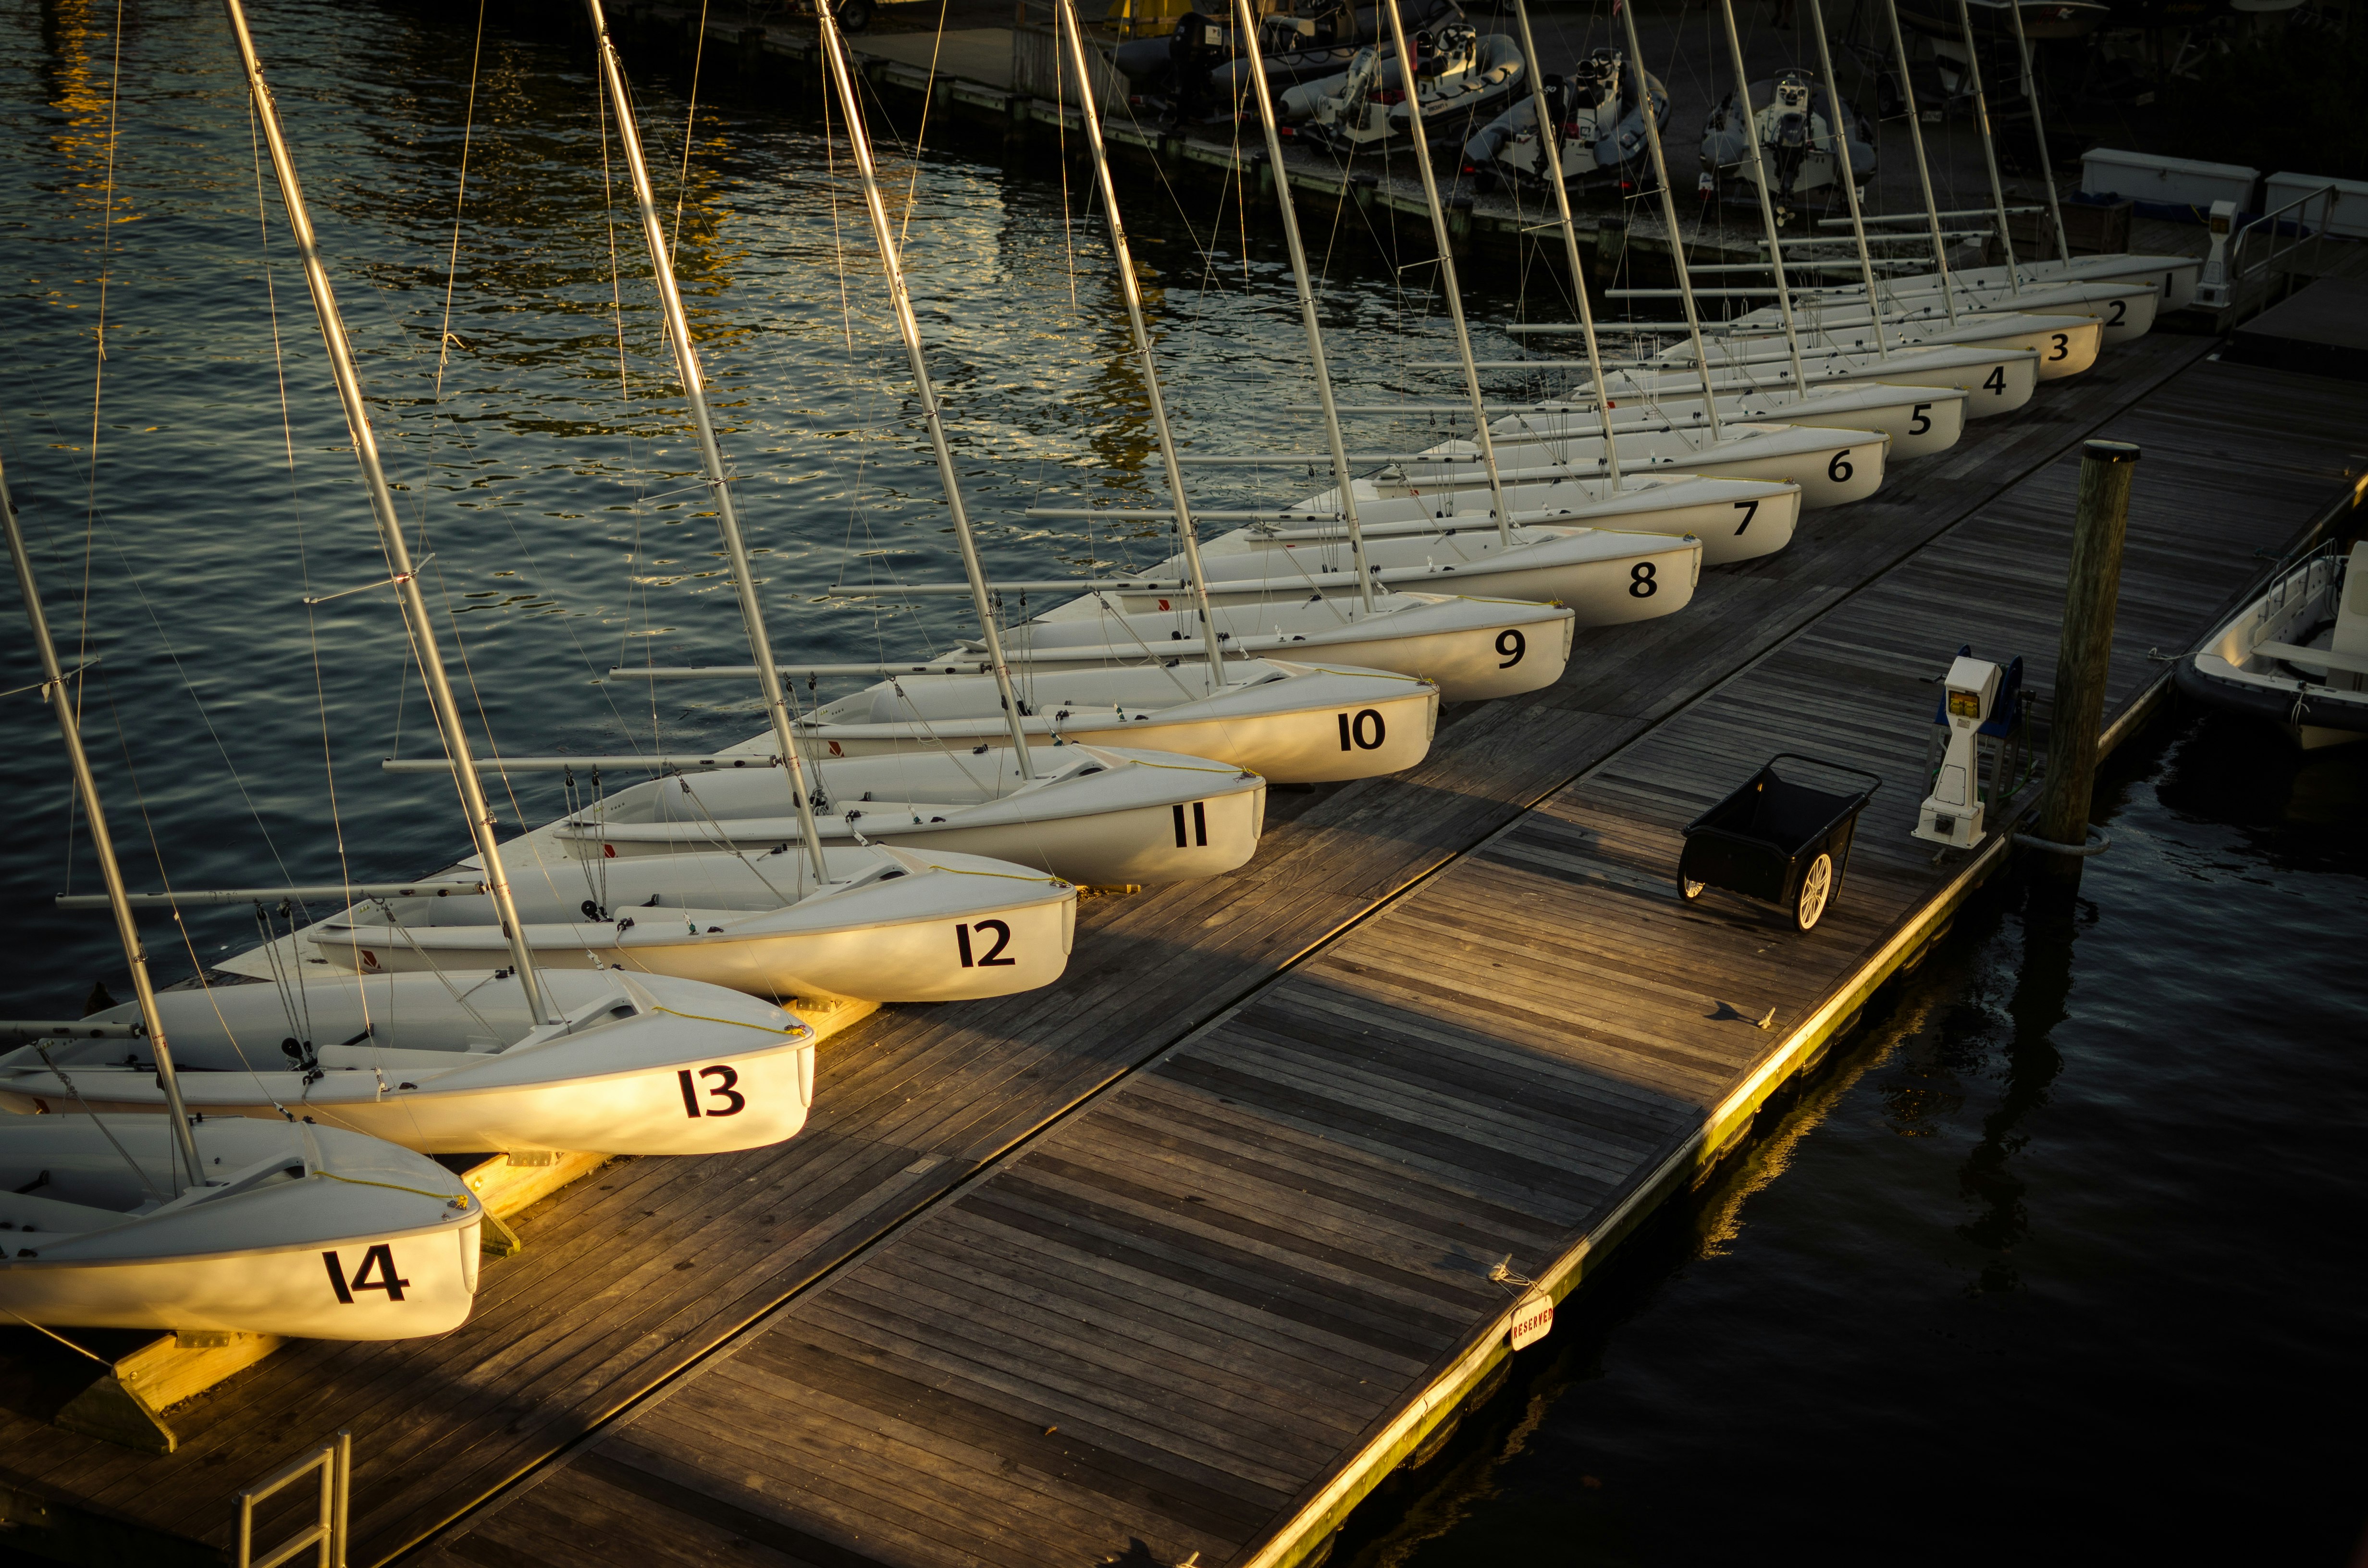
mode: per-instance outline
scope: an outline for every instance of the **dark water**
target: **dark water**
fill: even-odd
[[[1770,1139],[1620,1259],[1445,1457],[1369,1508],[1341,1549],[1358,1562],[2345,1561],[2362,1523],[2360,1131],[2368,1112],[2368,764],[2340,756],[2301,763],[2245,730],[2205,723],[2128,759],[2112,854],[2093,863],[2069,917],[2005,892],[1981,904]],[[113,6],[0,2],[0,442],[70,658],[103,657],[85,690],[86,723],[135,885],[196,886],[404,874],[444,862],[463,836],[446,786],[377,772],[381,756],[432,750],[392,605],[361,594],[306,615],[301,596],[366,584],[381,571],[285,231],[257,229],[256,157],[215,6],[127,3],[118,65]],[[575,51],[495,29],[485,39],[451,312],[458,347],[436,377],[472,38],[467,25],[389,8],[268,2],[253,13],[359,349],[381,436],[491,735],[511,753],[704,744],[753,731],[737,692],[607,681],[612,663],[734,661],[743,650],[626,213],[607,204],[594,84]],[[834,591],[855,583],[951,579],[958,570],[844,169],[813,124],[722,101],[701,111],[683,182],[679,255],[785,657],[923,653],[962,629],[958,607],[928,599],[878,609]],[[1165,544],[1020,517],[1036,498],[1152,501],[1146,422],[1099,240],[1058,176],[936,155],[910,164],[914,276],[993,572],[1044,576],[1166,551]],[[1214,444],[1295,445],[1296,314],[1279,255],[1201,203],[1189,224],[1149,192],[1132,212],[1186,432]],[[0,698],[0,779],[14,805],[0,869],[17,897],[0,1010],[53,1015],[120,970],[106,928],[32,902],[92,877],[40,706]],[[1369,384],[1440,352],[1429,305],[1371,267],[1335,269],[1326,301],[1346,379]],[[645,80],[644,122],[672,209],[688,83]],[[167,975],[245,935],[228,912],[151,930]],[[21,636],[0,636],[0,689],[34,678]],[[557,809],[552,786],[501,804],[529,823]]]
[[[231,886],[398,876],[446,864],[465,837],[447,785],[378,772],[382,756],[435,750],[391,595],[361,593],[308,613],[300,600],[385,576],[318,340],[217,5],[133,0],[0,0],[0,442],[69,660],[102,656],[85,702],[133,885]],[[470,113],[472,13],[259,0],[250,13],[357,347],[381,445],[472,689],[462,698],[507,753],[625,752],[736,741],[761,726],[741,687],[608,680],[613,665],[745,662],[746,654],[632,220],[589,69],[588,43],[486,31]],[[960,568],[843,147],[827,148],[821,125],[707,96],[684,157],[689,79],[643,72],[643,124],[726,439],[779,651],[786,660],[923,656],[967,629],[966,600],[858,601],[843,586],[959,579]],[[884,148],[917,302],[991,573],[1043,579],[1168,553],[1156,526],[1030,522],[1029,505],[1161,505],[1121,299],[1082,181]],[[1172,193],[1148,183],[1128,212],[1184,437],[1270,449],[1315,446],[1295,301],[1277,244],[1245,242],[1238,203],[1180,214]],[[17,804],[0,869],[22,896],[91,884],[42,709],[21,695],[0,707],[0,784]],[[1370,266],[1330,283],[1326,304],[1343,382],[1366,385],[1445,350],[1430,303]],[[120,969],[104,919],[20,920],[0,1008],[50,1016]],[[247,914],[193,915],[187,942],[163,927],[167,973],[253,936]],[[559,785],[529,779],[496,805],[514,822],[556,815]],[[0,689],[35,677],[20,639],[0,640]],[[1203,504],[1258,498],[1222,475],[1195,494]],[[454,211],[465,137],[468,182],[455,258]],[[940,123],[929,145],[977,137]],[[1269,500],[1305,488],[1275,475]]]
[[[2298,758],[2268,734],[2231,722],[2188,720],[2119,760],[2112,850],[2089,863],[2073,905],[2018,887],[1989,892],[1770,1137],[1590,1286],[1476,1426],[1357,1521],[1334,1560],[1360,1564],[1850,1562],[2359,1562],[2368,1510],[2361,1214],[2368,1200],[2368,756]]]

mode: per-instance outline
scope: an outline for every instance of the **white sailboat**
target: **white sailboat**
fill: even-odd
[[[921,675],[891,678],[827,704],[797,722],[797,731],[837,757],[1010,746],[1025,761],[1032,739],[1128,745],[1214,758],[1280,782],[1313,782],[1375,776],[1412,766],[1426,756],[1435,726],[1439,689],[1418,675],[1269,658],[1229,662],[1212,638],[1190,663],[1175,654],[1130,666],[1009,666],[988,600],[990,587],[977,557],[895,239],[879,187],[864,118],[836,25],[825,12],[818,20],[827,68],[844,114],[867,211],[969,579],[964,591],[973,598],[990,675]],[[1183,574],[1156,610],[1189,603],[1206,627],[1215,608],[1172,455],[1168,475],[1182,549]],[[1135,343],[1165,448],[1170,448],[1145,330],[1112,205],[1112,225]]]
[[[583,1151],[640,1155],[695,1155],[778,1143],[802,1130],[814,1099],[814,1032],[779,1007],[723,987],[655,974],[542,971],[538,985],[556,1021],[539,1021],[507,971],[486,969],[505,943],[497,929],[493,940],[432,971],[414,963],[361,964],[363,974],[311,961],[326,950],[307,932],[278,980],[160,992],[157,1015],[184,1069],[182,1101],[201,1116],[313,1123],[428,1153]],[[29,1112],[155,1112],[166,1105],[155,1084],[152,1033],[129,1006],[97,1014],[0,1057],[0,1107]]]
[[[288,1119],[201,1123],[180,1098],[179,1075],[75,717],[76,699],[58,660],[5,474],[0,472],[0,516],[43,671],[42,694],[53,710],[129,968],[150,1059],[141,1083],[152,1086],[165,1116],[102,1119],[68,1095],[46,1116],[0,1115],[0,1314],[40,1325],[229,1331],[366,1340],[443,1334],[467,1321],[475,1290],[483,1208],[453,1174],[409,1151]],[[230,0],[232,21],[245,42],[244,18]],[[10,1111],[41,1108],[0,1098]]]
[[[765,851],[714,850],[589,863],[562,853],[518,868],[515,897],[523,939],[543,969],[609,969],[694,980],[765,998],[840,998],[887,1003],[967,1000],[1033,989],[1060,978],[1073,945],[1076,886],[1004,859],[871,845],[812,851],[785,842]],[[428,895],[370,900],[300,934],[331,963],[367,973],[472,969],[498,958],[508,942],[485,899]]]
[[[236,0],[228,0],[245,69],[409,638],[476,845],[469,877],[449,902],[478,913],[490,937],[458,972],[441,971],[372,1006],[369,991],[299,960],[267,986],[218,986],[176,996],[164,1015],[147,1011],[152,1051],[165,1016],[208,1053],[205,1102],[219,1112],[280,1120],[341,1099],[341,1120],[428,1148],[668,1153],[763,1146],[792,1135],[803,1125],[813,1076],[813,1033],[791,1016],[730,991],[699,984],[655,992],[613,971],[555,989],[545,982],[513,892],[445,665],[378,453],[353,357],[286,142]],[[158,1067],[134,1049],[122,1059],[79,1057],[66,1077],[17,1052],[8,1083],[16,1096],[159,1110],[176,1103],[151,1081]],[[712,1065],[744,1078],[807,1086],[807,1092],[768,1092],[761,1110],[718,1119],[687,1117],[676,1087]],[[140,894],[158,904],[246,899],[248,895]],[[229,1022],[257,1007],[268,1019],[261,1038]],[[466,1128],[469,1142],[440,1142]]]
[[[1458,578],[1485,583],[1493,573],[1519,574],[1533,585],[1550,584],[1558,602],[1572,603],[1566,595],[1596,599],[1590,589],[1621,581],[1620,562],[1645,559],[1615,552],[1634,543],[1587,543],[1591,531],[1656,534],[1700,540],[1701,565],[1715,565],[1771,553],[1791,540],[1801,513],[1801,486],[1783,482],[1712,478],[1601,474],[1503,484],[1514,531],[1531,543],[1498,549],[1478,558],[1447,557]],[[1366,547],[1420,548],[1435,568],[1442,542],[1474,529],[1494,530],[1494,495],[1483,486],[1384,494],[1373,479],[1352,480],[1349,492],[1364,521]],[[1267,517],[1204,548],[1218,556],[1342,539],[1334,491]],[[1065,606],[1031,626],[1074,612]]]
[[[1473,594],[1370,592],[1371,574],[1360,579],[1369,591],[1212,607],[1204,623],[1197,608],[1130,612],[1102,592],[1073,601],[1092,614],[1030,620],[1006,634],[1007,656],[1029,666],[1138,664],[1146,659],[1204,659],[1212,628],[1218,651],[1227,659],[1277,656],[1297,661],[1322,660],[1360,668],[1418,675],[1437,687],[1442,702],[1487,700],[1541,688],[1560,677],[1572,648],[1576,614],[1568,605]]]
[[[829,847],[862,841],[924,855],[983,857],[1038,869],[1086,886],[1151,885],[1212,875],[1245,864],[1254,853],[1263,818],[1267,785],[1259,776],[1205,757],[1086,744],[1031,746],[1032,777],[1021,776],[1016,750],[907,752],[890,756],[826,761],[808,771],[830,794],[810,814]],[[723,768],[642,781],[570,814],[548,830],[557,852],[590,861],[723,849],[752,854],[803,842],[803,828],[781,770]],[[1044,797],[1080,786],[1093,789],[1093,810],[1043,804]]]
[[[165,1118],[86,1115],[11,1118],[0,1138],[0,1312],[41,1326],[249,1333],[336,1340],[393,1340],[446,1334],[468,1321],[477,1283],[483,1208],[456,1176],[419,1153],[330,1128],[235,1119],[206,1121],[189,1130],[204,1183],[172,1181],[176,1157],[162,1149]]]
[[[1015,674],[1017,725],[1029,739],[1097,744],[1124,739],[1129,746],[1216,758],[1278,782],[1325,782],[1375,776],[1414,766],[1426,756],[1436,726],[1439,688],[1425,678],[1353,667],[1263,658],[1227,663],[1221,685],[1205,662],[1077,669],[1023,665]],[[930,675],[896,679],[842,698],[799,720],[800,730],[836,756],[877,756],[1008,745],[1013,720],[992,676]],[[1344,572],[1336,586],[1354,591]]]

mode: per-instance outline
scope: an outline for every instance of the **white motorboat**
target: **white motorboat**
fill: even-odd
[[[1202,757],[1125,748],[1075,744],[1033,747],[1033,778],[1022,777],[1011,747],[827,760],[808,773],[824,796],[812,812],[827,846],[854,845],[858,838],[928,856],[954,854],[999,859],[1087,886],[1150,885],[1224,873],[1247,863],[1256,850],[1265,810],[1267,782],[1257,774]],[[800,842],[803,830],[782,770],[723,768],[640,782],[567,815],[550,833],[562,853],[593,859],[713,850],[757,851]]]
[[[1565,605],[1431,593],[1382,593],[1367,604],[1358,597],[1311,596],[1298,600],[1225,605],[1211,610],[1221,653],[1227,658],[1274,656],[1298,660],[1320,659],[1429,679],[1447,702],[1484,700],[1542,688],[1561,678],[1573,642],[1574,611]],[[1122,665],[1204,655],[1208,645],[1200,614],[1189,602],[1167,611],[1130,612],[1099,591],[1080,600],[1097,611],[1089,618],[1032,620],[1006,634],[1005,648],[1013,661],[1039,667],[1067,664]]]
[[[1438,687],[1417,677],[1358,668],[1261,659],[1227,663],[1222,688],[1205,663],[1067,669],[1022,665],[1015,671],[1019,728],[1030,737],[1092,744],[1123,737],[1131,748],[1169,750],[1222,760],[1276,782],[1321,782],[1376,776],[1413,767],[1427,755],[1436,722]],[[1009,745],[1009,731],[995,680],[985,676],[928,675],[882,682],[825,705],[799,722],[800,733],[835,756],[865,756]],[[1184,598],[1178,591],[1155,604],[1125,602],[1130,609],[1171,608]]]
[[[2182,693],[2197,701],[2273,723],[2306,751],[2368,740],[2368,540],[2362,540],[2346,557],[2331,545],[2322,546],[2285,571],[2176,667],[2176,681]]]
[[[1550,178],[1548,165],[1558,163],[1565,185],[1583,185],[1624,178],[1644,156],[1644,117],[1648,100],[1656,119],[1665,124],[1670,110],[1669,94],[1660,80],[1627,62],[1619,50],[1607,46],[1595,49],[1566,77],[1544,76],[1542,94],[1547,124],[1554,130],[1556,156],[1550,158],[1537,133],[1540,106],[1537,96],[1522,96],[1465,142],[1463,155],[1466,166],[1496,172],[1522,186],[1538,187]]]
[[[1600,475],[1508,483],[1504,491],[1514,527],[1592,528],[1610,533],[1645,533],[1700,539],[1703,566],[1769,555],[1791,541],[1801,513],[1799,485],[1771,481],[1622,475],[1619,487]],[[1423,548],[1435,562],[1440,540],[1494,526],[1494,494],[1485,486],[1426,488],[1418,494],[1382,494],[1371,479],[1351,482],[1368,544],[1389,540],[1395,548]],[[1203,548],[1212,556],[1346,537],[1332,509],[1336,490],[1281,513],[1275,521],[1257,523]],[[1619,579],[1619,559],[1612,557],[1607,573],[1600,562],[1587,562],[1570,585],[1576,591]],[[1518,550],[1497,551],[1493,561],[1460,568],[1464,574],[1493,564],[1520,570],[1527,552]]]
[[[176,1156],[167,1118],[69,1115],[8,1119],[0,1145],[0,1309],[16,1320],[60,1327],[254,1333],[333,1340],[381,1341],[447,1334],[468,1320],[478,1281],[482,1208],[459,1177],[422,1154],[327,1127],[234,1119],[205,1119],[189,1129],[206,1185],[176,1182]]]
[[[156,994],[188,1108],[207,1117],[298,1118],[429,1153],[583,1151],[619,1154],[708,1154],[771,1145],[802,1130],[815,1084],[814,1031],[788,1013],[734,991],[660,975],[576,970],[541,977],[557,1022],[538,1024],[506,973],[486,971],[483,948],[436,972],[389,954],[359,975],[316,961],[342,950],[319,926],[302,934],[275,982],[212,984]],[[51,1040],[0,1055],[0,1105],[13,1111],[161,1111],[165,1106],[136,1010],[127,1006],[92,1016]],[[405,929],[432,939],[424,919]]]
[[[1850,178],[1862,187],[1873,179],[1877,153],[1865,121],[1848,104],[1804,69],[1785,68],[1771,79],[1751,82],[1747,89],[1753,112],[1747,114],[1731,89],[1706,116],[1701,149],[1703,195],[1713,194],[1718,177],[1731,169],[1755,185],[1765,174],[1770,198],[1781,214],[1797,199]],[[1846,158],[1836,145],[1839,136],[1850,142]]]
[[[1475,125],[1503,109],[1524,86],[1525,62],[1515,40],[1502,34],[1483,35],[1468,24],[1456,21],[1414,36],[1414,91],[1418,97],[1422,131],[1427,137],[1462,142]],[[1284,117],[1305,127],[1304,134],[1343,151],[1353,151],[1407,137],[1415,129],[1401,61],[1394,46],[1377,45],[1360,49],[1344,73],[1296,85],[1281,95]]]
[[[765,853],[688,852],[662,857],[584,860],[559,851],[517,867],[513,890],[522,938],[541,968],[609,967],[693,980],[767,998],[815,997],[879,1002],[939,1002],[1008,994],[1050,983],[1064,972],[1074,937],[1076,885],[1001,859],[873,846],[823,850],[830,879],[817,886],[808,852],[785,843]],[[364,973],[484,967],[510,943],[488,898],[431,895],[371,900],[303,932],[324,959]]]

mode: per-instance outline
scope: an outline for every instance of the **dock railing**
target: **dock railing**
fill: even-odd
[[[2314,189],[2242,226],[2231,239],[2229,250],[2229,277],[2233,287],[2239,289],[2249,280],[2266,277],[2281,260],[2296,256],[2307,244],[2315,265],[2321,257],[2334,203],[2340,199],[2337,187],[2331,184]],[[2315,228],[2304,221],[2301,210],[2323,199],[2328,207]],[[2248,250],[2266,230],[2268,249],[2256,259],[2248,261]],[[2291,215],[2293,233],[2290,236],[2280,233]],[[2292,243],[2280,244],[2282,238]]]
[[[350,1430],[340,1430],[335,1439],[304,1455],[253,1486],[239,1492],[236,1568],[277,1568],[310,1548],[315,1551],[315,1568],[347,1568],[347,1516],[349,1507],[352,1442]],[[311,1475],[319,1477],[315,1521],[256,1558],[253,1536],[256,1506]]]

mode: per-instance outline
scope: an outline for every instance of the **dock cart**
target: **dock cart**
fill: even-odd
[[[1699,900],[1710,887],[1722,889],[1786,909],[1800,932],[1813,929],[1836,896],[1847,864],[1857,816],[1883,781],[1875,774],[1798,754],[1779,753],[1747,782],[1686,826],[1679,870],[1679,891],[1688,902]],[[1786,779],[1779,774],[1778,764],[1788,760],[1872,781],[1857,792],[1837,792]]]

